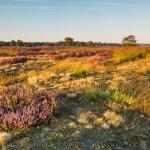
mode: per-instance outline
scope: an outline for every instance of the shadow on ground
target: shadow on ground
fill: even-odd
[[[59,116],[49,125],[33,129],[18,137],[14,137],[13,141],[8,144],[8,149],[13,150],[150,150],[150,120],[143,115],[141,115],[134,111],[130,110],[126,107],[111,101],[98,103],[91,103],[87,104],[87,102],[75,100],[68,100],[66,101],[68,109]],[[113,118],[112,120],[109,118]]]

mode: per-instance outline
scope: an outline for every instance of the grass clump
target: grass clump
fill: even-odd
[[[144,113],[147,115],[150,115],[150,109],[149,111],[150,103],[150,96],[149,98],[150,89],[149,82],[145,80],[143,80],[136,78],[138,79],[132,80],[134,81],[122,82],[118,83],[117,88],[118,89],[111,90],[111,99],[115,101],[129,105],[132,108],[139,111],[139,112]]]
[[[122,103],[127,103],[125,104],[131,105],[134,101],[132,97],[130,97],[124,93],[118,92],[120,91],[115,91],[112,95],[111,97],[113,101],[114,100]]]
[[[122,116],[118,114],[115,114],[117,113],[109,110],[105,112],[104,111],[103,117],[104,115],[104,118],[108,124],[114,126],[114,127],[118,127],[120,125],[124,122],[124,120]]]
[[[72,73],[71,76],[77,78],[86,78],[88,74],[88,72],[84,70],[80,70],[82,71],[74,72]]]
[[[93,74],[95,74],[97,71],[98,73],[99,67],[98,65],[95,65],[91,63],[85,63],[84,61],[77,59],[66,59],[68,60],[64,60],[58,63],[57,61],[56,64],[52,69],[55,73],[59,74],[62,73],[67,73],[69,72],[73,75],[71,76],[79,77],[81,76],[86,77],[86,75]]]
[[[116,51],[114,52],[113,59],[115,62],[120,64],[121,63],[132,61],[133,61],[144,58],[149,57],[150,53],[150,51],[146,49],[141,49],[133,48],[129,48],[131,49],[127,49]]]
[[[86,90],[85,90],[83,95],[82,98],[83,99],[87,101],[94,102],[98,102],[100,100],[106,100],[110,97],[109,92],[101,90],[102,89],[95,88],[91,88]]]
[[[0,143],[2,146],[2,150],[6,150],[7,149],[6,145],[9,140],[11,139],[11,134],[10,134],[6,132],[0,132]]]
[[[126,56],[124,56],[121,60],[120,58],[120,63],[131,61],[136,61],[134,60],[145,58],[146,57],[146,53],[145,52],[141,52],[139,53],[133,54]]]
[[[0,79],[0,86],[3,86],[6,85],[4,86],[8,85],[12,85],[18,82],[23,82],[26,78],[26,74],[23,73],[19,75],[15,75],[1,76]]]

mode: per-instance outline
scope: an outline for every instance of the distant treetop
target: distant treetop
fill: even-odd
[[[124,45],[131,46],[135,46],[137,41],[136,42],[136,37],[134,35],[130,35],[128,36],[123,38],[122,44]]]
[[[65,40],[66,46],[72,46],[74,41],[74,39],[70,37],[66,37]]]

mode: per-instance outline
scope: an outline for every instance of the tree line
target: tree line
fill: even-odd
[[[133,46],[137,44],[136,38],[134,35],[130,35],[128,36],[124,38],[123,37],[122,44],[118,43],[110,43],[96,42],[90,41],[86,42],[78,41],[74,41],[74,39],[70,37],[67,37],[63,40],[65,41],[53,42],[25,42],[21,40],[16,40],[18,41],[13,40],[9,42],[0,41],[0,46],[26,46],[30,47],[35,46],[119,46],[124,45]]]
[[[118,46],[122,44],[116,43],[110,43],[94,42],[91,41],[87,42],[78,41],[68,42],[63,41],[55,42],[22,42],[24,41],[20,42],[16,42],[12,41],[8,42],[0,41],[0,46],[26,46],[30,47],[35,46]]]

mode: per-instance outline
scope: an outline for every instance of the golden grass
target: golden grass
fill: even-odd
[[[146,59],[142,59],[134,61],[130,61],[128,62],[117,66],[117,69],[118,71],[124,73],[122,72],[126,72],[133,73],[131,72],[140,73],[146,73],[150,71],[150,59],[148,58],[144,58]]]
[[[12,85],[13,84],[22,82],[29,78],[29,77],[34,75],[37,74],[35,71],[30,71],[21,73],[14,75],[16,74],[12,75],[4,75],[0,77],[0,86],[8,85]]]
[[[14,56],[16,53],[17,52],[11,49],[0,49],[0,56]]]
[[[0,143],[2,146],[2,150],[6,150],[6,145],[8,140],[10,140],[11,136],[9,133],[4,132],[0,132]]]
[[[96,73],[94,72],[99,71],[103,69],[104,69],[104,67],[99,65],[91,64],[93,63],[88,63],[83,59],[84,60],[78,59],[68,59],[61,61],[56,63],[56,64],[53,68],[54,71],[55,69],[55,72],[60,73],[70,72],[74,73],[77,72],[86,71],[90,73]]]
[[[150,50],[146,48],[140,47],[142,48],[138,47],[126,47],[125,49],[119,50],[114,51],[113,57],[112,60],[117,63],[127,62],[128,61],[132,61],[137,59],[149,57],[150,53]]]
[[[25,74],[23,73],[19,75],[15,75],[3,76],[0,77],[0,86],[9,85],[10,84],[14,84],[14,83],[23,81],[26,77],[26,72]]]
[[[57,92],[60,96],[64,96],[65,103],[69,109],[75,111],[76,107],[82,107],[82,103],[86,103],[85,105],[86,109],[79,112],[78,111],[77,122],[73,122],[76,116],[67,124],[67,133],[69,128],[76,129],[74,130],[81,128],[87,131],[94,131],[96,126],[102,131],[102,129],[110,131],[114,128],[117,130],[121,127],[126,124],[126,119],[130,118],[131,109],[133,113],[138,112],[140,116],[140,114],[145,114],[150,116],[150,95],[149,78],[142,77],[134,78],[141,73],[148,74],[147,72],[150,70],[149,53],[147,53],[148,48],[142,47],[103,47],[91,48],[89,47],[84,50],[87,51],[92,50],[112,50],[114,53],[112,60],[112,64],[100,65],[87,62],[85,58],[69,58],[64,60],[58,61],[53,62],[53,65],[48,65],[48,61],[44,62],[40,60],[38,61],[27,62],[24,66],[21,64],[16,66],[17,70],[13,70],[14,74],[9,75],[9,68],[13,67],[13,65],[7,66],[6,67],[8,71],[8,75],[5,75],[6,72],[0,76],[0,85],[3,86],[3,85],[8,86],[9,84],[13,84],[17,82],[24,82],[21,84],[26,84],[26,86],[37,86],[37,88],[46,89],[50,92],[52,92],[57,95]],[[76,78],[72,76],[72,74],[76,75],[84,72],[90,76]],[[70,51],[77,51],[83,50],[83,46],[82,48],[70,48],[61,50]],[[62,130],[63,121],[66,119],[62,118],[60,127]],[[134,60],[134,58],[142,54],[142,57]],[[124,117],[121,115],[126,111],[127,115]],[[48,56],[44,55],[42,59]],[[18,70],[24,70],[22,73]],[[71,105],[75,103],[75,107]],[[80,137],[80,130],[78,134]],[[98,133],[96,131],[96,136]],[[4,65],[2,66],[3,70]]]

